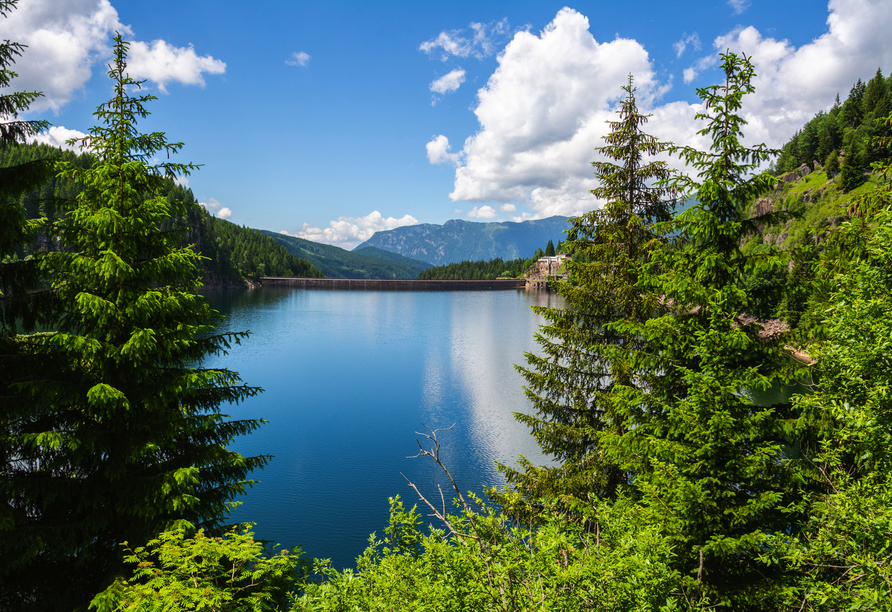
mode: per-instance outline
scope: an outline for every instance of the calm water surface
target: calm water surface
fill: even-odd
[[[537,349],[533,336],[542,322],[530,305],[560,305],[554,293],[518,291],[420,292],[265,289],[209,293],[212,304],[227,317],[223,330],[250,330],[253,335],[226,356],[214,358],[208,365],[236,370],[247,384],[264,388],[265,393],[225,409],[235,418],[261,418],[270,421],[253,434],[237,440],[232,447],[245,455],[270,454],[276,457],[252,478],[260,481],[243,498],[232,519],[256,522],[255,534],[289,548],[300,545],[308,556],[331,559],[337,567],[349,567],[366,546],[370,532],[382,533],[388,521],[388,497],[399,494],[410,506],[419,501],[400,474],[410,477],[429,498],[440,497],[435,486],[447,483],[431,460],[406,458],[419,450],[415,441],[422,422],[435,427],[456,427],[441,434],[441,456],[463,491],[502,484],[495,461],[515,465],[519,453],[538,463],[546,462],[526,428],[513,420],[512,411],[531,411],[522,389],[523,381],[512,364],[524,362],[524,352]]]

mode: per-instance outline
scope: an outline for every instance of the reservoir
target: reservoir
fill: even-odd
[[[308,557],[330,558],[336,567],[351,567],[373,531],[381,538],[388,523],[388,497],[399,495],[409,508],[419,501],[400,473],[412,480],[430,500],[439,499],[437,484],[443,486],[448,506],[452,495],[446,478],[429,458],[407,459],[418,452],[422,422],[434,428],[456,427],[440,434],[441,455],[463,492],[504,484],[494,462],[514,465],[521,454],[538,464],[546,463],[528,429],[514,420],[512,413],[532,411],[514,364],[524,364],[524,353],[537,351],[534,335],[543,321],[530,306],[561,306],[563,299],[551,292],[520,290],[478,291],[362,291],[268,287],[207,294],[213,306],[227,317],[217,331],[251,331],[252,335],[225,355],[208,359],[205,367],[224,367],[238,372],[247,385],[262,387],[265,393],[221,409],[233,418],[261,418],[269,421],[252,434],[236,440],[231,447],[246,456],[265,454],[275,455],[266,468],[251,475],[258,482],[242,497],[230,520],[256,522],[255,536],[290,548],[301,546]],[[425,525],[433,520],[419,503]]]

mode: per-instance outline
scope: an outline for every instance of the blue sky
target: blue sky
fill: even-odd
[[[223,0],[20,0],[18,9],[0,23],[0,36],[30,45],[15,67],[20,76],[12,88],[42,90],[46,95],[26,117],[48,119],[56,126],[40,139],[56,143],[90,129],[94,108],[108,97],[110,85],[104,71],[115,29],[131,41],[131,75],[147,79],[146,88],[159,97],[141,129],[165,131],[170,139],[186,143],[180,159],[205,165],[187,180],[197,198],[215,214],[243,225],[288,233],[350,248],[380,230],[416,223],[442,223],[450,218],[518,220],[584,212],[599,205],[587,192],[594,186],[590,166],[627,74],[634,73],[640,104],[654,114],[647,131],[680,144],[705,145],[695,134],[696,89],[718,81],[717,53],[727,48],[752,55],[758,73],[757,92],[747,101],[748,139],[779,147],[817,111],[830,107],[837,92],[844,98],[855,80],[892,70],[892,4],[886,0],[772,0],[704,0],[682,3],[581,1],[444,2],[260,1],[253,4]]]

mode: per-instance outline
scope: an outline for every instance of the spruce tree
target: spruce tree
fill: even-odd
[[[12,334],[17,321],[30,327],[37,315],[30,293],[38,283],[37,257],[22,258],[16,253],[33,242],[34,234],[42,227],[42,220],[29,220],[26,210],[20,201],[22,194],[38,188],[51,176],[52,165],[49,160],[37,159],[21,163],[15,163],[0,169],[0,267],[0,336],[7,337]],[[49,127],[49,123],[41,120],[21,120],[18,115],[44,94],[32,91],[0,94],[0,148],[5,153]],[[9,88],[17,74],[10,68],[27,46],[6,40],[0,43],[0,89]],[[2,0],[0,4],[0,15],[5,19],[10,11],[16,7],[17,0]],[[10,350],[8,344],[6,349],[0,349],[4,354]]]
[[[66,249],[44,264],[64,313],[49,332],[18,338],[19,345],[41,365],[15,388],[28,396],[27,408],[6,416],[6,439],[16,460],[5,464],[3,476],[4,516],[0,556],[5,594],[4,608],[71,609],[87,602],[121,570],[120,543],[142,544],[179,520],[212,530],[220,526],[228,514],[233,497],[244,490],[248,473],[266,462],[266,457],[246,458],[226,448],[233,439],[258,427],[259,420],[231,421],[219,412],[222,402],[236,402],[260,391],[244,385],[233,371],[202,368],[201,361],[245,337],[245,333],[214,335],[213,326],[220,318],[195,291],[199,284],[193,248],[179,246],[184,228],[162,229],[167,218],[185,213],[192,204],[159,196],[167,178],[193,171],[197,166],[166,161],[154,166],[152,160],[177,154],[183,143],[169,143],[163,133],[139,134],[135,122],[148,114],[143,105],[155,97],[137,94],[141,85],[126,73],[127,44],[117,35],[109,74],[114,84],[114,96],[94,113],[101,123],[79,142],[96,157],[90,168],[60,161],[59,174],[80,181],[84,189],[57,225]]]
[[[673,149],[697,174],[672,181],[682,192],[693,194],[694,204],[669,223],[673,244],[654,252],[651,274],[644,279],[670,311],[635,328],[644,347],[637,364],[648,385],[627,386],[626,402],[618,406],[628,429],[603,442],[629,475],[644,520],[660,527],[675,549],[679,569],[686,577],[686,598],[701,605],[725,605],[736,610],[775,609],[783,584],[784,567],[774,563],[785,538],[797,528],[798,514],[788,511],[798,500],[809,473],[795,458],[799,451],[797,421],[788,404],[758,405],[752,393],[788,383],[795,375],[780,338],[762,337],[759,325],[745,317],[752,305],[744,286],[745,278],[779,262],[743,254],[740,244],[767,219],[747,219],[744,207],[773,188],[776,178],[753,172],[773,153],[763,145],[748,148],[741,143],[744,120],[739,114],[744,95],[753,91],[754,70],[748,58],[725,52],[722,56],[725,83],[698,90],[704,109],[696,118],[707,121],[700,133],[713,139],[709,152],[686,147]]]
[[[527,353],[527,367],[521,368],[536,415],[519,414],[515,417],[529,426],[542,449],[562,463],[555,469],[539,469],[524,461],[524,472],[502,468],[511,483],[528,497],[554,495],[585,500],[592,496],[612,498],[625,480],[625,471],[606,455],[602,440],[607,433],[621,435],[628,425],[618,412],[630,387],[649,384],[639,377],[633,358],[640,345],[637,335],[624,326],[642,323],[660,309],[659,297],[638,284],[641,267],[661,240],[652,225],[669,220],[674,205],[672,189],[654,184],[670,177],[666,162],[647,160],[669,146],[642,131],[650,116],[639,112],[631,75],[615,121],[610,121],[606,145],[597,149],[607,160],[592,162],[599,186],[591,192],[603,202],[602,208],[574,218],[565,247],[574,257],[567,265],[572,282],[557,284],[557,291],[567,300],[567,308],[537,308],[547,321],[537,336],[542,355]]]

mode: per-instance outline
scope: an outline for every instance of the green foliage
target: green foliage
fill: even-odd
[[[827,156],[824,163],[824,170],[828,176],[832,176],[840,171],[840,167],[837,150],[833,148]]]
[[[803,577],[800,586],[791,592],[789,605],[806,610],[892,610],[892,573],[888,561],[892,552],[892,366],[888,357],[892,348],[892,199],[888,190],[883,190],[883,206],[865,225],[860,218],[846,225],[838,241],[847,245],[858,244],[852,260],[835,264],[840,271],[834,277],[835,288],[828,305],[822,308],[825,339],[811,348],[821,370],[820,384],[814,394],[798,398],[802,413],[821,423],[829,432],[813,460],[824,479],[826,493],[812,497],[809,518],[788,557]]]
[[[474,262],[470,261],[463,261],[459,263],[452,263],[442,266],[438,266],[427,269],[418,276],[418,280],[492,280],[500,277],[517,278],[522,277],[525,270],[531,265],[533,261],[520,258],[504,262],[500,257],[491,260]]]
[[[504,517],[485,505],[447,518],[460,535],[448,537],[438,528],[426,533],[419,529],[421,518],[414,507],[407,512],[398,497],[390,499],[391,519],[384,541],[372,537],[355,570],[336,571],[325,561],[316,563],[317,579],[311,580],[292,610],[304,612],[363,610],[473,611],[582,610],[650,611],[679,609],[678,575],[671,569],[672,552],[653,530],[643,529],[635,521],[632,505],[603,506],[592,504],[578,510],[586,519],[599,521],[597,531],[586,530],[582,523],[567,523],[560,512],[548,513],[537,530],[511,526]]]
[[[183,145],[168,142],[162,133],[140,134],[135,126],[152,96],[130,94],[140,86],[126,75],[126,43],[117,37],[109,75],[114,83],[114,97],[95,112],[101,124],[80,141],[96,158],[89,168],[62,159],[58,173],[84,185],[75,202],[64,209],[55,229],[65,248],[42,261],[62,311],[48,332],[13,339],[25,362],[16,368],[3,405],[3,469],[0,487],[4,501],[0,521],[0,575],[5,586],[1,608],[70,609],[87,603],[120,570],[119,542],[144,543],[175,521],[185,520],[204,528],[216,528],[228,515],[231,499],[247,487],[246,474],[266,463],[266,456],[246,458],[226,449],[234,438],[258,428],[260,421],[226,421],[219,404],[238,401],[260,391],[242,384],[234,372],[200,367],[205,356],[223,352],[248,334],[213,335],[213,324],[220,318],[197,293],[197,254],[183,244],[183,227],[166,228],[172,217],[185,214],[195,204],[162,196],[167,178],[196,169],[194,165],[167,161],[152,167],[148,160],[175,155]]]
[[[35,324],[38,314],[33,291],[38,285],[38,256],[25,257],[24,248],[31,243],[43,224],[41,219],[30,219],[19,200],[22,194],[40,185],[51,174],[52,166],[47,158],[23,159],[17,154],[23,141],[49,127],[49,122],[18,119],[19,113],[26,111],[32,102],[44,94],[37,92],[7,92],[17,74],[9,68],[22,53],[25,45],[7,40],[0,43],[0,87],[5,91],[0,97],[0,156],[14,158],[0,165],[0,277],[0,349],[0,355],[12,351],[4,338],[13,333],[17,321],[30,328]],[[16,6],[17,0],[9,0],[0,4],[0,14],[4,19]]]
[[[707,124],[699,133],[712,138],[711,150],[674,149],[697,173],[697,178],[681,177],[673,182],[681,191],[694,194],[695,203],[665,226],[673,234],[673,245],[655,252],[646,281],[671,307],[669,312],[635,327],[647,348],[636,363],[649,384],[627,394],[620,414],[628,430],[605,444],[634,478],[632,485],[642,503],[642,518],[659,526],[674,547],[690,599],[698,601],[704,596],[735,609],[771,609],[777,602],[784,568],[767,566],[762,554],[778,545],[799,519],[787,507],[798,499],[809,474],[799,463],[786,458],[790,443],[795,443],[794,417],[788,405],[758,406],[746,392],[789,383],[797,373],[788,364],[781,340],[760,337],[759,326],[743,318],[753,305],[745,286],[746,276],[777,266],[776,258],[744,254],[739,245],[758,228],[756,220],[745,217],[746,205],[775,187],[772,176],[751,174],[771,152],[762,145],[747,149],[740,142],[744,120],[738,115],[744,96],[752,91],[753,68],[748,59],[728,52],[721,56],[726,83],[698,90],[705,110],[697,116]]]
[[[291,253],[273,238],[257,230],[237,225],[225,220],[214,218],[202,208],[195,206],[189,220],[190,227],[199,226],[197,249],[202,256],[210,258],[203,268],[213,281],[224,283],[241,283],[248,277],[258,278],[264,276],[322,278],[324,274],[305,258]]]
[[[545,256],[550,257],[556,256],[555,255],[555,248],[552,240],[549,240],[545,250]]]
[[[537,336],[541,351],[525,355],[529,366],[521,368],[536,415],[516,415],[531,428],[542,449],[562,462],[558,468],[538,469],[526,463],[522,472],[501,466],[509,481],[529,496],[551,495],[576,496],[586,500],[590,495],[613,497],[626,478],[623,468],[603,453],[603,437],[609,433],[620,435],[627,427],[617,410],[625,402],[629,387],[650,385],[646,379],[637,377],[632,355],[640,348],[636,332],[628,333],[622,325],[641,323],[659,310],[659,296],[639,287],[639,268],[660,242],[651,225],[669,220],[673,203],[668,189],[652,183],[670,176],[665,163],[645,159],[659,153],[667,146],[641,131],[649,117],[638,112],[631,77],[616,121],[611,121],[606,146],[597,149],[609,160],[592,163],[601,186],[592,192],[605,203],[602,208],[573,219],[567,246],[575,260],[567,264],[573,283],[558,283],[557,290],[568,301],[568,308],[537,308],[548,322]],[[512,505],[511,512],[529,512]]]
[[[191,191],[166,178],[155,194],[171,202],[182,201],[189,205],[184,212],[173,211],[163,225],[166,230],[183,227],[188,228],[179,246],[194,245],[196,251],[202,256],[197,262],[203,282],[207,286],[244,284],[246,278],[263,276],[260,271],[270,276],[321,277],[322,273],[306,260],[291,254],[272,238],[258,231],[215,218],[198,205]],[[66,175],[47,177],[42,185],[38,184],[18,195],[18,203],[28,219],[46,217],[48,221],[59,221],[60,211],[73,203],[84,188],[83,184]],[[45,159],[55,159],[85,169],[93,166],[94,156],[86,153],[78,155],[43,145],[31,144],[4,150],[0,149],[0,168]],[[19,257],[41,254],[40,249],[55,248],[53,244],[28,238],[16,251]]]
[[[262,544],[254,539],[248,525],[239,532],[234,530],[221,537],[213,537],[200,530],[194,536],[187,536],[187,529],[173,529],[163,532],[143,546],[132,549],[124,542],[126,564],[132,567],[132,578],[120,577],[104,591],[94,598],[89,608],[100,612],[165,612],[171,610],[227,612],[257,612],[269,610],[287,610],[304,578],[306,564],[300,561],[300,551],[281,550],[273,556],[265,554]]]
[[[827,169],[828,156],[854,143],[860,148],[865,139],[883,135],[886,131],[876,125],[876,120],[892,113],[892,80],[885,80],[879,68],[876,74],[866,85],[859,79],[853,86],[846,101],[841,105],[838,94],[835,105],[826,113],[821,111],[786,143],[773,167],[777,175],[797,170],[804,164],[815,170],[814,162],[824,160],[825,170],[829,173],[839,172],[839,168]],[[862,165],[883,159],[889,159],[890,153],[881,146],[870,145],[863,152],[866,158]]]

